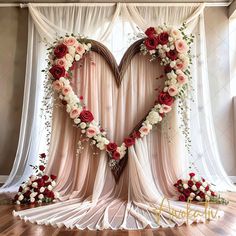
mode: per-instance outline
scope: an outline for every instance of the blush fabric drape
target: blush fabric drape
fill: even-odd
[[[138,140],[134,147],[129,148],[129,155],[128,164],[117,185],[108,166],[106,153],[98,151],[86,141],[83,142],[84,150],[77,156],[77,142],[83,139],[79,130],[75,127],[65,111],[65,106],[55,103],[53,115],[52,135],[49,153],[50,158],[48,163],[46,173],[55,173],[58,177],[56,191],[60,192],[62,203],[13,213],[23,219],[40,224],[50,224],[54,226],[83,229],[88,228],[93,230],[98,229],[139,229],[147,227],[155,228],[160,227],[171,227],[183,224],[187,219],[175,219],[168,211],[168,204],[164,203],[166,210],[160,214],[160,221],[158,222],[155,210],[158,210],[164,197],[173,198],[176,194],[172,184],[181,173],[184,160],[179,159],[180,153],[179,136],[176,118],[176,110],[172,110],[168,120],[174,131],[169,139],[165,135],[165,125],[160,125],[152,131],[150,135],[142,140]],[[135,124],[139,122],[152,106],[156,95],[155,89],[163,86],[164,81],[155,79],[163,73],[161,67],[155,62],[149,62],[148,58],[141,55],[135,55],[125,74],[120,88],[118,88],[111,71],[104,59],[92,51],[80,64],[72,83],[75,91],[78,95],[82,94],[88,107],[94,114],[96,121],[101,121],[101,125],[106,129],[110,139],[119,143],[131,132]],[[171,201],[171,208],[178,210],[186,210],[186,203]],[[198,221],[204,221],[204,216],[196,218],[190,217],[189,222]],[[198,210],[203,213],[206,209],[194,206],[193,209]]]

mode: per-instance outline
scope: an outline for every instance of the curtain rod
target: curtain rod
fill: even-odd
[[[118,3],[113,2],[115,3],[32,3],[34,6],[39,7],[50,7],[54,6],[56,7],[75,6],[113,6]],[[185,6],[196,6],[200,4],[202,3],[200,2],[185,3],[181,2],[177,3],[173,2],[166,3],[162,2],[157,3],[153,2],[154,3],[151,2],[147,3],[123,3],[125,4],[139,6]],[[230,2],[217,2],[211,3],[213,2],[205,2],[205,6],[208,7],[227,7],[232,3]],[[0,3],[0,8],[3,7],[16,7],[27,8],[29,4],[25,3]]]

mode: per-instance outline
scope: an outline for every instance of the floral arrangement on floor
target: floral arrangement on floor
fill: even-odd
[[[15,196],[13,201],[17,204],[22,204],[37,203],[41,204],[42,203],[48,203],[52,202],[58,198],[59,194],[58,193],[53,191],[53,190],[56,185],[56,178],[58,178],[54,175],[50,175],[50,176],[44,174],[45,167],[46,163],[46,157],[45,153],[43,153],[39,155],[40,159],[40,164],[39,166],[35,166],[31,165],[31,166],[37,174],[29,177],[27,181],[22,183],[18,190],[18,192]]]
[[[70,83],[72,70],[74,69],[75,62],[80,60],[85,54],[91,50],[91,42],[85,38],[80,36],[70,35],[58,38],[48,49],[48,66],[44,72],[48,75],[52,85],[53,90],[58,93],[62,103],[66,106],[66,110],[76,126],[81,129],[81,133],[91,140],[91,144],[95,145],[99,150],[106,150],[110,158],[109,166],[112,168],[125,156],[127,149],[135,144],[136,140],[149,134],[153,127],[159,123],[171,110],[176,99],[186,97],[190,77],[189,64],[191,63],[190,50],[190,45],[193,39],[184,34],[184,27],[177,29],[165,26],[149,27],[145,32],[146,36],[139,51],[144,55],[150,54],[152,62],[154,60],[164,66],[165,76],[161,76],[165,79],[165,87],[160,93],[158,92],[153,108],[149,112],[139,129],[135,131],[129,136],[125,137],[121,145],[109,140],[105,131],[94,119],[93,113],[87,109],[82,96],[77,96],[74,92]]]
[[[228,201],[222,197],[215,190],[214,192],[214,187],[203,178],[199,178],[195,173],[189,173],[189,179],[179,179],[174,185],[180,194],[179,199],[181,201],[191,201],[206,202],[210,202],[222,204],[228,204]]]

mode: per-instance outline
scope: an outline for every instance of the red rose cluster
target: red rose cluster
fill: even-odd
[[[27,181],[22,183],[18,190],[18,192],[15,196],[13,201],[17,204],[28,204],[47,202],[45,203],[51,202],[55,199],[58,198],[58,193],[54,192],[53,189],[55,187],[56,183],[55,181],[57,177],[55,175],[51,175],[49,176],[44,174],[45,164],[45,160],[46,156],[45,153],[41,153],[43,154],[40,154],[40,162],[42,163],[39,167],[37,166],[32,166],[35,171],[36,171],[37,175],[32,175]]]
[[[189,178],[190,179],[186,180],[179,179],[174,185],[177,189],[180,194],[179,199],[181,201],[195,201],[193,200],[200,201],[210,201],[213,199],[211,198],[217,197],[217,193],[212,190],[212,186],[208,183],[206,182],[204,178],[201,177],[200,179],[196,177],[195,173],[191,173],[189,174]]]

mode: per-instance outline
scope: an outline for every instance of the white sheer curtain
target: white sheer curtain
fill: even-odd
[[[118,33],[125,43],[123,50],[119,52],[118,61],[122,54],[130,43],[124,38],[127,37],[127,28],[133,32],[141,31],[152,25],[159,25],[165,23],[171,25],[180,26],[185,20],[188,24],[188,31],[193,33],[197,36],[193,54],[199,55],[194,59],[193,72],[193,77],[196,85],[195,102],[193,106],[191,125],[191,129],[193,148],[192,147],[193,158],[186,157],[190,162],[194,162],[195,167],[199,170],[200,174],[207,177],[210,181],[217,184],[219,190],[224,190],[228,189],[233,190],[233,186],[229,180],[221,164],[216,144],[214,130],[211,119],[211,112],[209,100],[207,71],[206,60],[204,21],[203,14],[204,4],[180,5],[166,6],[162,4],[95,4],[90,5],[86,4],[72,4],[57,6],[50,5],[46,6],[38,4],[28,4],[30,14],[29,19],[28,47],[25,89],[21,128],[19,143],[14,165],[8,180],[0,191],[14,191],[21,182],[28,177],[31,172],[29,164],[36,164],[38,155],[46,140],[42,137],[44,132],[43,121],[40,117],[40,104],[42,97],[42,86],[43,76],[40,71],[44,66],[45,48],[42,42],[42,38],[52,42],[56,35],[62,35],[66,33],[79,33],[105,43],[114,53],[118,50],[116,40],[116,33],[113,29],[119,19],[121,26],[124,30]],[[184,167],[183,175],[187,173],[188,169]]]

